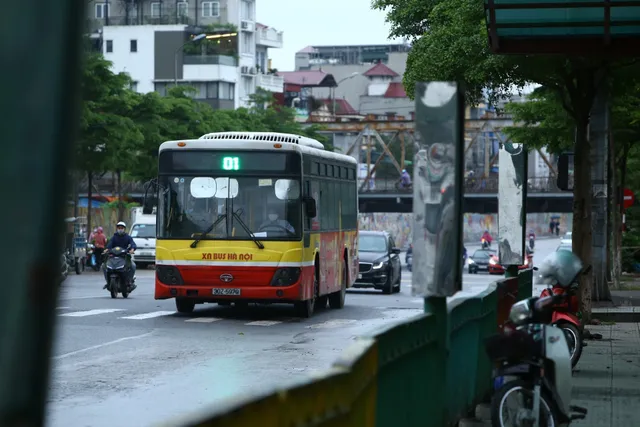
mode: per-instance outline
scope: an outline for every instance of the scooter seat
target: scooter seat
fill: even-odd
[[[588,411],[586,408],[574,405],[572,405],[571,404],[570,409],[572,412],[576,412],[580,414],[586,415]]]

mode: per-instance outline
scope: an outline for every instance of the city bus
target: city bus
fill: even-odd
[[[358,271],[357,227],[358,208],[356,160],[349,156],[327,151],[319,141],[298,135],[266,132],[224,132],[206,134],[198,139],[163,142],[159,149],[159,167],[157,183],[157,225],[155,299],[175,298],[176,308],[179,313],[192,313],[196,304],[213,303],[243,307],[251,303],[292,303],[300,317],[310,317],[315,310],[329,306],[337,310],[344,306],[346,290],[354,284]]]

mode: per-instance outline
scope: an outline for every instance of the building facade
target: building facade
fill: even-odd
[[[255,21],[256,2],[252,0],[177,0],[93,0],[88,8],[87,26],[106,58],[112,62],[114,71],[128,73],[134,81],[134,89],[143,93],[154,91],[164,95],[171,86],[186,85],[196,88],[194,98],[210,104],[213,108],[234,108],[249,106],[250,96],[260,88],[271,92],[282,93],[285,81],[270,70],[268,55],[268,49],[283,47],[283,33]],[[205,39],[193,40],[199,34],[207,34]]]

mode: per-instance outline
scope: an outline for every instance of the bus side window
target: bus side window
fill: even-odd
[[[313,195],[311,189],[311,182],[308,180],[305,181],[304,196],[307,197],[313,197]],[[310,218],[305,214],[305,210],[303,209],[302,213],[304,216],[305,221],[304,222],[305,226],[305,230],[311,230],[311,224],[312,218]]]

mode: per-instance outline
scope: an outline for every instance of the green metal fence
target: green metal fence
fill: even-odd
[[[438,318],[438,313],[427,312],[396,325],[389,326],[373,336],[357,340],[327,372],[288,388],[279,389],[259,396],[240,397],[216,406],[213,410],[170,425],[197,426],[237,426],[258,425],[262,427],[291,426],[362,426],[393,427],[401,426],[440,427],[452,425],[471,411],[475,404],[488,396],[492,389],[491,364],[484,350],[484,339],[497,332],[511,304],[515,301],[531,295],[532,271],[522,271],[517,277],[500,280],[478,295],[466,298],[455,299],[448,304],[446,318]]]

